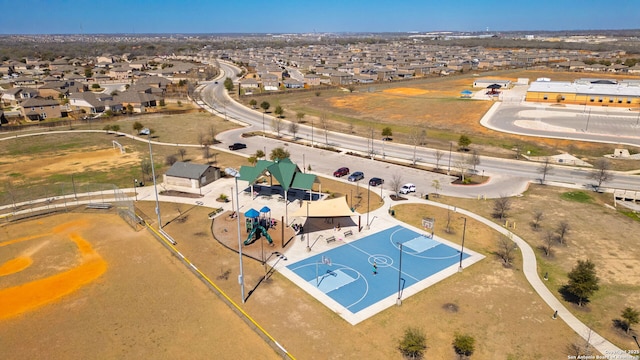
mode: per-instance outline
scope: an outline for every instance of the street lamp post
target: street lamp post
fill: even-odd
[[[134,179],[134,192],[135,200],[137,203],[137,186],[138,182],[137,179]]]
[[[401,297],[401,284],[402,264],[402,260],[403,244],[399,242],[396,243],[399,245],[399,261],[398,282],[398,295],[396,303],[399,307],[400,306],[402,302]]]
[[[308,231],[305,233],[303,233],[303,236],[306,236],[307,242],[307,251],[310,252],[311,250],[309,242],[309,233]],[[310,218],[309,217],[309,206],[310,200],[309,200],[306,205],[306,209],[307,215],[306,219]]]
[[[265,117],[264,117],[265,115],[263,111],[262,117],[262,121],[263,133],[263,137],[265,137]]]
[[[152,173],[153,180],[154,186],[154,190],[156,203],[156,207],[155,210],[157,215],[158,227],[160,229],[162,229],[161,216],[159,205],[157,186],[155,174],[155,169],[153,159],[152,148],[150,138],[151,134],[149,133],[148,137],[148,141],[150,157]]]
[[[586,124],[585,128],[585,132],[589,131],[588,130],[589,122],[590,121],[591,109],[589,109],[589,111]]]
[[[246,302],[245,301],[244,283],[243,274],[243,268],[242,247],[242,243],[240,234],[241,230],[240,222],[239,207],[239,197],[238,178],[240,174],[237,170],[230,168],[226,168],[225,171],[226,174],[234,177],[235,181],[236,193],[236,208],[237,230],[238,249],[239,257],[239,273],[238,280],[241,290],[241,295],[242,303]]]
[[[452,148],[452,142],[450,142],[449,158],[448,161],[448,168],[447,175],[450,175],[451,164]]]
[[[369,223],[370,201],[370,183],[368,183],[367,192],[367,215],[366,226],[366,230],[369,230]]]
[[[311,143],[313,149],[314,146],[314,127],[313,118],[311,121]]]
[[[463,256],[464,247],[466,228],[466,217],[463,217],[464,223],[463,228],[463,232],[461,248],[460,257],[459,268],[459,272],[461,272],[463,268],[462,266]]]

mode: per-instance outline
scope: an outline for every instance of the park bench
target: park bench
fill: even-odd
[[[109,209],[113,206],[111,204],[107,203],[90,203],[85,207],[88,209]]]
[[[327,245],[328,244],[332,242],[336,241],[336,240],[335,236],[330,236],[332,237],[328,237],[326,240]]]
[[[208,217],[211,219],[216,215],[222,212],[223,210],[223,208],[218,208],[214,210],[208,214]]]
[[[349,231],[345,231],[344,234],[345,237],[352,236],[353,234],[352,230],[347,230]]]

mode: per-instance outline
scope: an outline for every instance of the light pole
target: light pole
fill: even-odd
[[[585,130],[586,133],[588,130],[589,123],[590,119],[591,109],[589,109],[588,117],[587,120]]]
[[[313,119],[311,119],[311,143],[313,149],[314,146],[314,126]]]
[[[156,207],[155,210],[157,215],[158,227],[160,229],[162,229],[161,216],[159,205],[158,193],[157,188],[153,158],[152,152],[152,148],[150,139],[151,133],[149,133],[148,137],[148,141],[150,157],[152,173],[153,180],[154,186],[154,190],[156,203]]]
[[[265,114],[263,111],[262,117],[262,121],[263,133],[263,137],[265,137]]]
[[[309,234],[308,230],[305,234],[304,232],[303,235],[304,237],[306,234],[307,244],[307,251],[310,252],[311,250],[309,242]],[[309,206],[310,200],[309,200],[306,205],[306,210],[307,214],[305,222],[308,220],[309,216]],[[304,230],[304,227],[303,228]]]
[[[464,246],[465,237],[466,229],[466,217],[463,217],[464,223],[463,228],[463,232],[461,248],[460,257],[459,268],[459,272],[461,272],[463,268],[462,265],[463,256]]]
[[[402,257],[403,249],[402,251],[403,246],[402,243],[398,242],[397,243],[399,246],[399,268],[398,275],[399,273],[398,280],[398,295],[396,303],[399,307],[400,306],[402,302],[401,297],[401,284],[402,264]]]
[[[135,200],[137,203],[137,186],[138,182],[137,179],[134,179],[134,192]]]
[[[367,215],[366,226],[366,230],[369,230],[369,221],[370,203],[370,182],[368,183],[367,192]]]
[[[447,175],[450,175],[451,163],[452,144],[450,141],[449,159],[448,162],[448,168]]]
[[[243,274],[243,270],[242,247],[242,243],[240,233],[241,229],[240,225],[239,204],[239,199],[238,178],[240,174],[237,170],[230,168],[226,168],[225,171],[226,174],[234,177],[235,181],[236,193],[236,208],[237,230],[238,247],[239,259],[239,272],[238,281],[241,289],[241,293],[242,303],[246,302],[245,301],[244,283]]]

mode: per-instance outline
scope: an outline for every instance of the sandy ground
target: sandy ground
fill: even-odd
[[[7,174],[16,172],[21,174],[26,177],[36,177],[62,173],[71,173],[75,171],[95,170],[107,170],[115,166],[123,166],[127,165],[134,166],[139,163],[138,155],[134,153],[121,154],[119,149],[86,149],[79,151],[34,156],[24,155],[14,155],[3,158],[0,168],[0,173]],[[28,167],[22,165],[28,163]]]
[[[0,339],[3,359],[73,359],[182,358],[187,354],[190,359],[236,359],[243,358],[278,359],[277,354],[227,306],[146,231],[135,232],[116,215],[96,215],[69,213],[6,226],[0,229]],[[17,309],[10,304],[23,305],[37,297],[41,302]]]

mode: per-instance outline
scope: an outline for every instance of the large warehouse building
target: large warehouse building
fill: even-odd
[[[551,81],[548,79],[539,79],[534,82],[532,82],[526,94],[525,100],[529,102],[540,102],[596,106],[623,107],[640,110],[640,80],[626,80],[618,81],[610,79],[578,79],[573,82]]]

